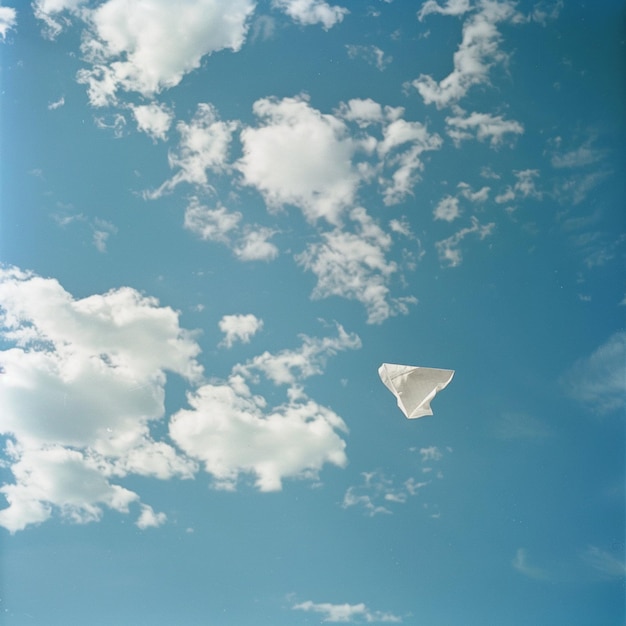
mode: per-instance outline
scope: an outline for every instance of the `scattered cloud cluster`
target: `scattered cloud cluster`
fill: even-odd
[[[307,397],[300,384],[304,378],[321,373],[326,359],[341,350],[360,348],[360,339],[337,325],[337,336],[318,339],[305,336],[299,350],[265,353],[236,368],[224,382],[206,382],[197,357],[201,351],[193,334],[179,326],[179,313],[128,287],[76,300],[56,281],[8,266],[0,271],[0,293],[3,339],[14,346],[0,352],[1,398],[0,432],[7,437],[6,457],[15,481],[0,488],[9,505],[0,511],[0,525],[14,532],[58,514],[79,524],[99,520],[105,507],[124,513],[139,506],[138,527],[145,528],[164,524],[167,517],[141,501],[140,495],[120,484],[130,474],[162,479],[194,477],[200,462],[219,488],[234,489],[240,474],[254,474],[258,489],[269,491],[280,489],[285,478],[315,478],[326,463],[345,467],[345,423],[337,414]],[[193,388],[188,393],[189,408],[180,409],[169,420],[169,441],[153,437],[151,425],[165,419],[164,397],[167,374],[180,376]],[[255,316],[235,315],[222,318],[221,327],[230,346],[235,340],[246,341],[263,325]],[[249,387],[258,381],[258,372],[275,384],[288,384],[287,401],[273,409]]]
[[[421,459],[421,479],[410,477],[399,484],[378,471],[362,472],[363,481],[360,485],[349,487],[344,495],[342,508],[360,507],[366,515],[371,517],[381,514],[392,514],[392,506],[399,504],[405,504],[410,497],[418,495],[425,488],[433,482],[433,473],[437,464],[448,454],[452,452],[451,448],[442,449],[436,446],[431,446],[418,449]],[[438,518],[440,514],[437,506],[424,503],[424,508],[431,510],[430,517]],[[434,474],[437,480],[443,478],[443,473],[438,469]]]
[[[178,313],[127,287],[75,301],[54,279],[47,279],[13,268],[3,268],[0,274],[3,336],[16,346],[0,352],[2,371],[2,413],[0,431],[10,437],[8,451],[16,482],[0,488],[10,506],[0,511],[0,524],[12,531],[49,518],[54,508],[73,521],[89,521],[100,518],[102,505],[124,512],[132,502],[140,500],[138,495],[112,482],[130,473],[162,477],[190,477],[194,465],[178,455],[169,444],[155,441],[150,434],[150,422],[163,418],[166,372],[177,374],[190,381],[198,381],[203,371],[195,359],[200,351],[192,336],[178,326]]]
[[[312,298],[324,298],[338,296],[359,301],[365,306],[368,315],[367,320],[370,324],[381,323],[390,316],[408,312],[408,306],[416,302],[415,297],[390,298],[388,284],[392,275],[398,271],[397,263],[385,259],[385,252],[391,247],[392,241],[390,236],[382,230],[362,208],[352,210],[350,217],[355,226],[355,233],[339,228],[322,234],[320,242],[309,244],[306,250],[296,257],[297,262],[317,276],[317,283],[312,294]]]
[[[218,242],[230,247],[236,257],[243,262],[258,261],[271,261],[279,255],[279,248],[269,240],[278,232],[273,229],[252,224],[241,224],[244,215],[237,211],[230,211],[225,207],[218,203],[216,208],[210,208],[202,204],[197,196],[191,196],[184,215],[184,227],[202,239],[208,241]]]

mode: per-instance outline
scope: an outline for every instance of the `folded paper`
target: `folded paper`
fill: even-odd
[[[449,384],[455,374],[453,370],[440,369],[384,363],[380,367],[378,371],[382,381],[392,393],[396,396],[398,405],[407,418],[413,419],[433,414],[430,404],[435,395]]]

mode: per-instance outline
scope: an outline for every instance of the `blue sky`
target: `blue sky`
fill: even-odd
[[[4,1],[0,9],[1,88],[0,341],[0,613],[6,625],[119,624],[242,626],[333,623],[617,625],[625,622],[625,511],[626,305],[624,3],[490,0],[392,1],[228,0],[99,0]],[[433,400],[434,415],[407,421],[376,373],[381,362],[454,369],[454,380]]]

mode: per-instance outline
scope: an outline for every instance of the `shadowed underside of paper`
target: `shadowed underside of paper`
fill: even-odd
[[[396,396],[398,405],[407,418],[413,419],[433,414],[430,404],[435,395],[449,384],[454,375],[454,370],[440,369],[385,363],[380,366],[378,372],[382,381],[392,393]]]

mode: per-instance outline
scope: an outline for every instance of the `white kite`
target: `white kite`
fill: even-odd
[[[437,393],[445,388],[450,382],[454,375],[454,370],[449,370],[385,363],[380,366],[378,372],[382,381],[391,392],[396,396],[398,405],[407,418],[412,419],[434,414],[429,405]]]

